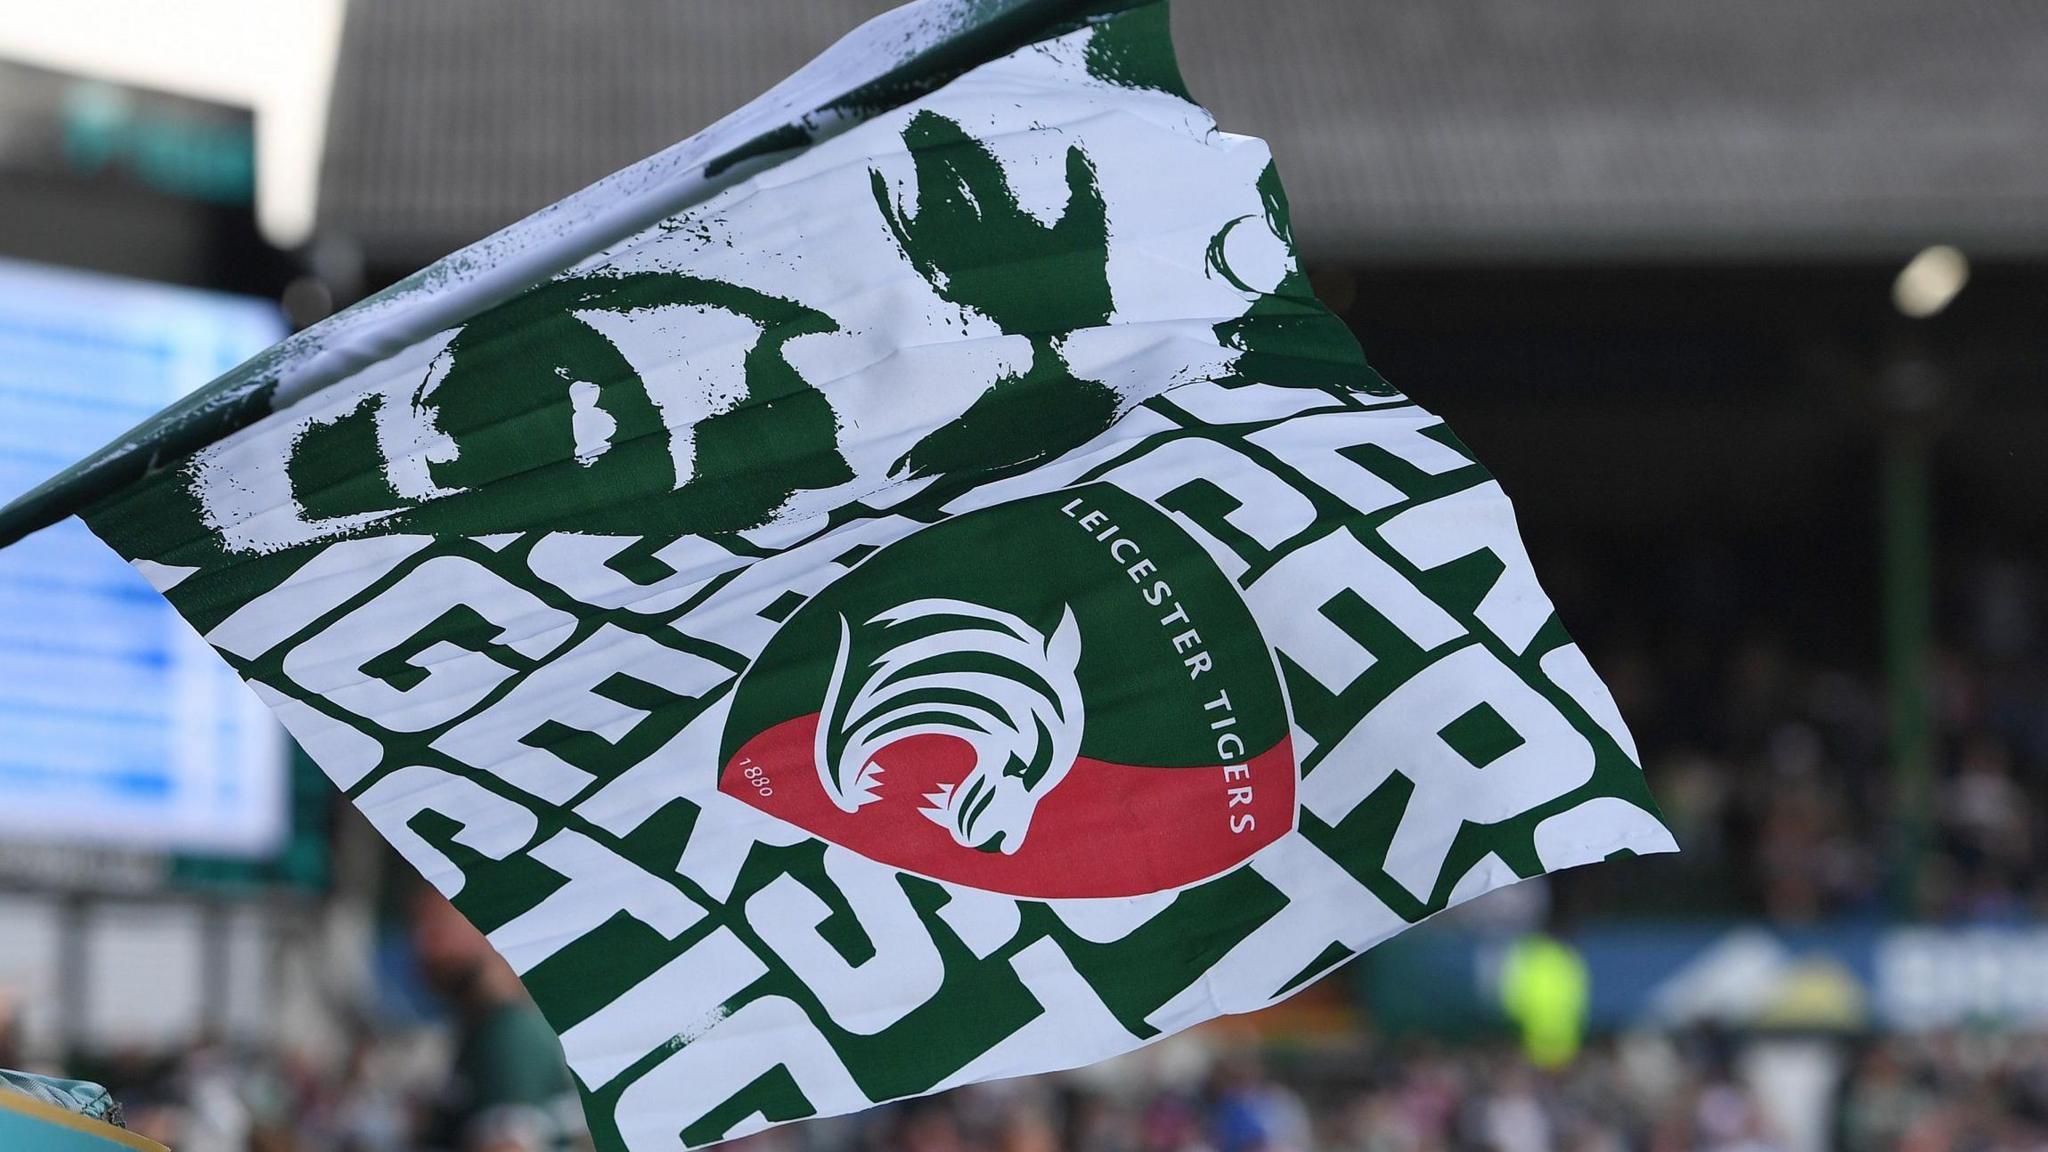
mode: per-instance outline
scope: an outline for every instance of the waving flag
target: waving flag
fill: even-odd
[[[1266,1005],[1425,916],[1519,877],[1626,854],[1670,850],[1614,705],[1539,590],[1502,491],[1440,422],[1386,386],[1307,287],[1267,148],[1220,130],[1182,88],[1162,3],[1066,0],[925,0],[880,19],[730,118],[279,346],[7,511],[0,536],[74,512],[139,568],[258,692],[345,793],[504,952],[560,1035],[601,1148],[656,1152],[984,1079],[1095,1062],[1211,1017]]]

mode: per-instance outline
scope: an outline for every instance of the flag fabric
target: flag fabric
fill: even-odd
[[[103,1086],[81,1081],[69,1081],[0,1069],[0,1146],[15,1152],[168,1152],[161,1145],[125,1130],[120,1106]]]
[[[34,494],[0,519],[0,537],[73,511],[141,570],[254,688],[340,788],[504,953],[560,1036],[601,1149],[657,1152],[986,1079],[1085,1065],[1216,1016],[1269,1004],[1428,915],[1516,879],[1621,855],[1671,850],[1615,705],[1537,585],[1505,495],[1444,425],[1385,384],[1308,287],[1268,149],[1220,129],[1182,86],[1162,2],[926,0],[879,19],[728,120],[293,338]]]

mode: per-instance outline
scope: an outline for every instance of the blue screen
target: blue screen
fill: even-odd
[[[72,519],[0,552],[0,837],[83,843],[111,848],[262,854],[276,847],[284,832],[283,738],[255,699],[141,576]],[[11,499],[115,439],[163,407],[266,347],[285,334],[278,308],[268,302],[0,261],[0,503]]]

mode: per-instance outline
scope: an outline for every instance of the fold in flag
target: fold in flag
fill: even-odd
[[[1103,0],[926,0],[881,17],[730,118],[276,347],[15,505],[0,538],[75,512],[147,577],[258,692],[337,785],[504,952],[560,1035],[601,1149],[659,1152],[981,1080],[1096,1062],[1215,1016],[1269,1004],[1429,914],[1521,877],[1619,855],[1671,850],[1614,704],[1538,588],[1504,494],[1441,423],[1384,384],[1307,286],[1268,149],[1220,130],[1182,87],[1163,3]]]

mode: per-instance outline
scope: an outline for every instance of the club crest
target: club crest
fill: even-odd
[[[986,890],[1043,898],[1131,896],[1186,886],[1235,867],[1294,827],[1296,772],[1276,666],[1236,588],[1188,533],[1159,510],[1110,484],[1093,484],[978,511],[935,525],[868,556],[792,614],[738,685],[726,732],[721,791],[833,843],[906,871]]]

